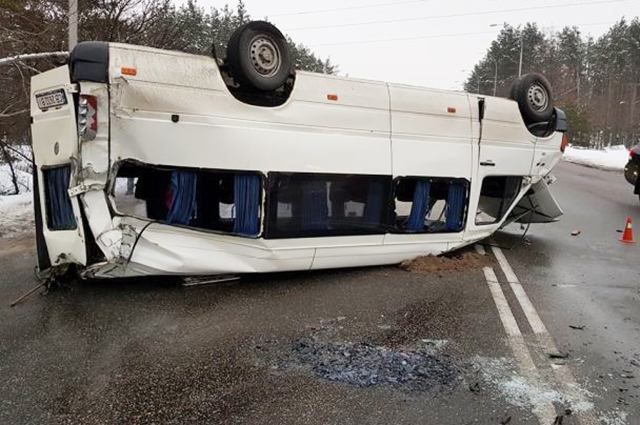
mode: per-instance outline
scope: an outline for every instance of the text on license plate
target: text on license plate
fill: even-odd
[[[39,94],[36,94],[36,99],[39,109],[44,110],[54,107],[65,105],[67,101],[64,89],[59,89]]]

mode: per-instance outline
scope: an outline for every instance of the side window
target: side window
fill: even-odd
[[[369,234],[381,234],[386,232],[388,225],[388,200],[390,196],[391,178],[386,176],[342,175],[295,173],[269,173],[268,211],[266,226],[266,238],[273,238],[327,236]]]
[[[62,230],[73,230],[77,227],[71,201],[68,194],[70,180],[71,168],[69,164],[64,166],[54,167],[42,169],[44,184],[44,192],[46,219],[48,229],[53,231]]]
[[[488,176],[483,179],[479,201],[475,221],[477,225],[493,224],[499,222],[503,217],[512,204],[519,193],[522,181],[522,176]]]
[[[465,217],[468,201],[468,181],[461,179],[431,178],[414,177],[397,178],[395,196],[395,226],[399,231],[407,233],[432,233],[459,232],[464,229]]]
[[[113,192],[115,207],[118,213],[174,224],[255,237],[259,234],[261,209],[262,179],[259,173],[247,171],[235,172],[195,169],[161,167],[129,162],[125,162],[119,167]]]

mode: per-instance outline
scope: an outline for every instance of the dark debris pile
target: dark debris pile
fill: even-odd
[[[375,346],[365,343],[325,342],[312,338],[302,338],[293,343],[293,350],[298,362],[311,368],[316,375],[325,379],[349,384],[361,387],[368,387],[378,385],[387,385],[412,391],[427,391],[432,389],[446,387],[453,388],[459,380],[460,372],[445,354],[434,353],[432,348],[428,347],[403,350],[392,350],[385,347]]]

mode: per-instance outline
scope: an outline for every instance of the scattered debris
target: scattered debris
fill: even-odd
[[[603,414],[599,417],[599,421],[604,425],[626,425],[627,421],[628,413],[617,408],[613,410]]]
[[[519,374],[517,366],[510,360],[503,358],[489,358],[476,356],[473,361],[473,367],[477,369],[482,378],[481,383],[485,389],[496,390],[502,395],[507,403],[515,407],[528,408],[551,403],[565,406],[573,412],[584,412],[594,410],[594,405],[590,400],[592,395],[589,391],[579,386],[575,387],[568,393],[561,392],[555,389],[555,383],[533,380]]]
[[[571,233],[572,236],[577,236],[581,234],[581,231],[579,230],[573,230]]]
[[[510,423],[512,418],[511,416],[507,416],[507,417],[503,419],[500,421],[500,425],[506,425]]]
[[[305,337],[294,342],[292,348],[295,361],[304,366],[310,367],[314,374],[320,378],[361,387],[384,385],[415,391],[426,391],[441,387],[455,387],[460,380],[460,371],[446,355],[434,354],[432,347],[417,346],[411,349],[393,350],[383,346],[376,346],[366,343],[334,342],[325,342],[316,337]]]
[[[42,288],[47,286],[47,282],[45,281],[40,283],[39,284],[28,291],[15,300],[10,304],[10,307],[15,307],[17,304]]]
[[[565,359],[569,357],[569,354],[565,352],[566,353],[558,352],[551,352],[546,355],[551,359]]]
[[[462,253],[454,253],[443,256],[436,256],[430,255],[421,257],[401,263],[399,267],[410,272],[423,273],[462,271],[474,270],[483,266],[489,265],[491,261],[490,257],[482,255],[476,252],[466,252]]]
[[[474,383],[469,385],[469,390],[474,393],[479,393],[481,390],[479,382],[474,382]]]
[[[569,325],[570,328],[576,330],[583,330],[585,329],[585,325]]]
[[[189,287],[230,282],[239,280],[241,278],[237,275],[225,274],[209,276],[192,276],[184,277],[182,285],[184,287]]]

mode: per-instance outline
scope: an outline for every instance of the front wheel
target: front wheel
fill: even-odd
[[[290,75],[292,68],[292,62],[287,41],[280,31],[273,25],[264,21],[252,21],[240,27],[232,34],[227,47],[227,60],[232,77],[241,86],[260,91],[272,91],[282,86]]]

